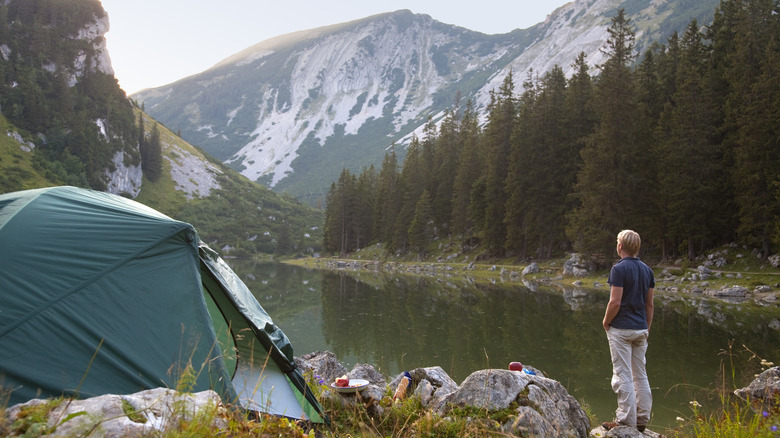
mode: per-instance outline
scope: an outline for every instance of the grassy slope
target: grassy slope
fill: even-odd
[[[47,178],[44,174],[34,167],[32,163],[33,153],[22,150],[20,143],[8,135],[0,135],[0,193],[5,193],[35,188],[57,185],[58,181]],[[4,116],[0,115],[0,132],[8,134],[18,130],[8,122]]]
[[[170,176],[171,166],[168,160],[163,160],[163,176],[156,183],[143,178],[142,190],[136,200],[174,218],[193,224],[202,238],[218,250],[226,245],[235,248],[230,255],[249,256],[258,252],[273,253],[282,224],[286,222],[290,224],[293,243],[297,246],[296,253],[319,251],[322,239],[323,212],[306,207],[288,196],[275,193],[246,179],[180,138],[162,125],[158,125],[162,144],[174,145],[212,164],[224,173],[219,178],[221,189],[213,191],[209,197],[187,200],[184,193],[176,190],[175,183]],[[61,185],[61,181],[38,170],[33,163],[33,153],[23,151],[19,143],[8,135],[0,136],[0,193],[4,193],[28,189]],[[144,116],[145,128],[150,131],[155,122],[150,116],[136,109],[136,117]],[[15,132],[16,128],[0,115],[0,128],[4,132]],[[164,147],[163,154],[172,159],[176,157],[176,150]]]

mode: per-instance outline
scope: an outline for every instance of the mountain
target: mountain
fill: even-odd
[[[323,212],[305,206],[291,197],[278,194],[252,182],[183,140],[133,105],[116,81],[104,38],[109,26],[108,17],[99,0],[7,0],[0,3],[0,128],[8,135],[0,136],[0,193],[57,185],[71,185],[105,191],[135,199],[177,219],[192,223],[202,239],[224,254],[245,255],[261,253],[316,252],[321,247]],[[156,171],[151,174],[149,163],[157,163]]]
[[[403,10],[336,25],[303,31],[266,40],[225,59],[208,70],[165,86],[146,90],[130,96],[143,104],[147,112],[248,178],[307,200],[319,199],[344,167],[358,172],[362,167],[380,163],[389,146],[406,144],[414,132],[419,136],[427,120],[438,121],[457,103],[471,100],[478,111],[484,112],[491,95],[510,70],[521,80],[529,74],[543,74],[556,64],[568,71],[579,53],[584,52],[590,65],[596,65],[604,58],[600,50],[607,38],[607,27],[618,8],[624,8],[636,28],[638,51],[683,29],[693,18],[702,23],[709,23],[719,0],[578,0],[554,10],[545,21],[530,28],[499,35],[489,35],[438,22],[429,16]]]

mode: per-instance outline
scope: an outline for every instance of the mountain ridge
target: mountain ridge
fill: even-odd
[[[401,146],[414,134],[420,136],[427,121],[437,122],[456,102],[456,95],[473,102],[477,111],[485,111],[493,91],[511,69],[519,79],[528,74],[542,74],[556,64],[567,72],[579,53],[584,51],[591,66],[599,63],[610,15],[620,6],[635,10],[638,50],[660,38],[671,15],[688,16],[685,7],[701,16],[702,5],[692,8],[679,0],[657,0],[650,3],[631,0],[578,0],[557,8],[542,23],[494,36],[439,22],[427,15],[402,10],[272,38],[234,54],[204,72],[161,87],[133,94],[152,115],[182,132],[182,136],[255,181],[302,198],[319,198],[344,167],[354,170],[381,162],[386,150],[394,144]],[[714,13],[716,0],[706,1],[710,8],[703,15]]]

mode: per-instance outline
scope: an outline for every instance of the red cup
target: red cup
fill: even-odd
[[[522,371],[523,369],[523,365],[519,362],[510,362],[509,366],[509,370],[516,371]]]

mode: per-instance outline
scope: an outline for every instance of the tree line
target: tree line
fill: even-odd
[[[656,43],[640,54],[635,51],[635,33],[623,8],[613,17],[597,74],[592,77],[584,53],[572,63],[574,73],[568,79],[559,66],[541,75],[531,70],[516,93],[515,76],[509,73],[498,90],[492,90],[486,113],[481,117],[470,104],[453,106],[438,126],[429,120],[421,137],[412,138],[402,164],[391,147],[379,169],[371,166],[356,175],[345,168],[327,193],[323,249],[344,254],[380,241],[391,251],[425,253],[436,238],[453,237],[467,246],[480,244],[491,254],[546,258],[570,250],[612,258],[617,231],[631,227],[643,236],[643,252],[658,258],[693,257],[719,245],[734,242],[758,248],[765,258],[780,244],[780,76],[779,50],[780,8],[778,0],[722,0],[709,27],[692,21],[681,35],[675,31],[664,44]]]

